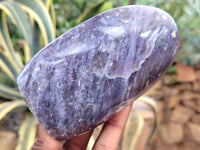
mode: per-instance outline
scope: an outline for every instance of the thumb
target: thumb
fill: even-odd
[[[56,140],[48,134],[46,130],[39,124],[37,126],[37,136],[38,136],[31,149],[32,150],[61,150],[62,148],[62,142]]]

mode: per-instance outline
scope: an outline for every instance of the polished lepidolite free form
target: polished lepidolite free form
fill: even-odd
[[[47,131],[50,135],[59,140],[64,140],[85,132],[105,122],[112,116],[121,110],[142,94],[154,84],[167,69],[173,61],[177,52],[178,46],[178,36],[176,24],[170,15],[160,9],[146,6],[139,6],[128,6],[116,8],[96,16],[75,27],[58,38],[45,47],[28,62],[19,75],[17,79],[18,87],[28,106],[36,118]]]

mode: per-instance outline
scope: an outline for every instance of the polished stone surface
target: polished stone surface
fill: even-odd
[[[156,8],[144,6],[127,6],[111,10],[96,16],[81,24],[67,32],[45,47],[37,54],[31,60],[24,68],[19,75],[17,80],[20,92],[33,114],[50,135],[59,140],[67,139],[87,131],[106,121],[112,116],[130,103],[142,94],[154,84],[167,69],[173,61],[178,48],[178,36],[176,24],[172,18],[165,12]]]

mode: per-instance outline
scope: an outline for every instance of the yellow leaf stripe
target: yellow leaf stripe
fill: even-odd
[[[17,98],[21,98],[21,96],[19,92],[13,88],[8,87],[4,85],[0,84],[0,95],[3,94],[4,94],[8,97],[5,98],[9,98],[9,97],[13,99]]]
[[[15,80],[15,76],[13,74],[10,70],[10,68],[8,68],[8,67],[0,58],[0,68],[8,75],[10,79]]]
[[[45,44],[48,44],[48,40],[46,31],[44,26],[39,16],[33,11],[29,8],[25,6],[22,5],[21,7],[30,14],[33,14],[31,15],[35,17],[32,17],[37,21],[39,25],[42,32],[42,36],[43,34]]]
[[[78,22],[76,23],[80,23],[92,17],[92,16],[97,14],[102,5],[107,1],[105,0],[103,0],[100,2],[95,6],[93,6],[89,8],[86,10],[84,11],[86,12],[84,12],[80,15],[76,21]]]
[[[5,115],[6,115],[10,112],[17,108],[24,107],[26,107],[26,105],[24,101],[22,100],[14,100],[16,101],[7,102],[0,104],[0,120],[3,120],[1,119],[5,117]]]
[[[143,102],[149,105],[153,108],[154,111],[158,111],[158,106],[155,100],[150,97],[146,96],[140,96],[142,97],[138,98],[138,100]]]
[[[0,16],[1,14],[0,19],[0,38],[2,46],[5,51],[6,55],[5,55],[10,63],[14,68],[17,71],[15,72],[19,72],[21,70],[22,66],[23,66],[21,62],[18,61],[15,54],[16,54],[12,45],[12,43],[10,39],[10,34],[9,36],[8,28],[6,22],[6,15],[5,13],[1,11]]]
[[[29,150],[33,144],[36,136],[36,121],[35,121],[33,116],[29,114],[29,115],[26,116],[26,119],[21,126],[18,133],[19,135],[18,144],[16,148],[14,149],[17,150]]]
[[[135,121],[137,124],[134,134],[131,138],[130,142],[131,140],[131,142],[129,146],[129,150],[133,150],[136,149],[138,142],[138,140],[142,137],[140,137],[143,131],[145,123],[143,117],[139,112],[139,110],[132,110],[132,112],[134,116]],[[152,109],[154,113],[155,118],[154,123],[154,129],[153,129],[151,134],[148,139],[147,142],[149,142],[156,129],[157,125],[157,114],[158,106],[154,99],[151,98],[147,96],[142,96],[138,98],[138,101],[141,101],[149,105]],[[129,139],[130,137],[130,131],[132,131],[133,126],[132,128],[131,118],[133,119],[130,115],[126,125],[123,137],[125,140],[122,141],[122,146],[128,145],[126,139]]]
[[[13,47],[8,29],[6,16],[7,17],[8,16],[11,20],[11,22],[15,24],[24,38],[24,45],[25,63],[27,63],[34,54],[39,50],[39,46],[37,46],[33,45],[33,35],[32,37],[34,22],[36,21],[39,26],[42,35],[45,46],[46,45],[55,38],[55,31],[54,29],[55,25],[53,25],[52,21],[48,12],[49,9],[51,9],[51,14],[53,18],[53,22],[55,23],[55,14],[52,0],[47,0],[46,3],[46,8],[45,5],[39,0],[34,0],[30,1],[24,0],[7,0],[9,1],[4,1],[0,2],[0,39],[3,50],[1,48],[0,55],[0,65],[3,71],[8,74],[8,75],[12,80],[16,79],[17,75],[20,71],[23,66],[22,61],[22,59],[18,52],[15,51]],[[40,34],[38,29],[38,31],[34,34]],[[38,41],[41,39],[37,39]],[[31,19],[31,24],[30,22]]]
[[[46,0],[46,7],[48,11],[50,11],[53,23],[54,28],[56,28],[56,17],[55,12],[54,5],[52,0]]]
[[[155,100],[152,98],[148,96],[141,96],[138,100],[143,102],[147,104],[152,108],[154,115],[155,119],[154,117],[154,127],[152,131],[150,137],[149,135],[148,141],[148,143],[154,134],[157,128],[158,124],[157,114],[158,110],[158,106]]]
[[[14,51],[10,37],[8,30],[8,28],[6,22],[7,21],[5,16],[8,15],[11,19],[11,20],[16,26],[17,27],[27,43],[24,47],[26,51],[30,51],[26,54],[29,54],[29,56],[26,55],[27,58],[25,59],[30,59],[32,55],[31,51],[30,50],[33,44],[32,45],[33,40],[31,35],[32,35],[31,25],[30,24],[28,20],[27,16],[23,10],[22,10],[18,4],[10,1],[9,2],[5,1],[4,1],[0,3],[0,7],[4,16],[2,16],[3,24],[1,29],[2,33],[1,38],[3,42],[3,48],[6,50],[1,54],[4,55],[9,62],[15,69],[18,74],[19,72],[23,66],[21,57],[18,53]],[[20,64],[20,67],[16,67],[16,64]]]
[[[30,60],[32,55],[30,49],[30,48],[27,42],[25,41],[23,42],[24,46],[24,50],[25,58],[25,63],[26,63]]]
[[[144,120],[140,114],[136,111],[135,112],[135,113],[137,117],[137,121],[138,123],[137,124],[136,131],[131,141],[131,143],[129,149],[130,150],[134,150],[138,140],[139,140],[141,134],[144,127]],[[131,128],[133,127],[129,128],[129,131]]]
[[[26,17],[24,13],[17,4],[12,2],[8,3],[8,2],[6,3],[5,1],[5,3],[7,7],[7,9],[8,7],[11,13],[12,11],[12,16],[15,20],[16,24],[17,22],[17,28],[18,26],[21,30],[23,37],[24,35],[24,39],[26,39],[28,41],[29,45],[32,45],[32,39],[30,35],[32,33],[27,33],[31,31],[31,29],[30,25],[28,31],[27,29],[25,30],[29,24],[27,22],[23,22],[26,20],[24,19]],[[21,17],[23,15],[24,18]]]
[[[14,20],[13,16],[8,8],[5,6],[3,5],[7,2],[1,2],[0,5],[0,9],[2,9],[9,17],[14,24],[16,24],[15,19]]]
[[[23,9],[35,19],[39,26],[41,30],[42,36],[43,36],[45,45],[46,45],[55,38],[55,33],[52,21],[49,14],[48,14],[47,10],[42,2],[43,1],[37,0],[33,0],[29,1],[25,0],[15,0],[21,5],[22,9]],[[40,18],[45,16],[45,17],[46,20],[42,20],[42,18]],[[51,32],[47,32],[48,28],[50,31]],[[39,16],[39,15],[43,15],[43,16]],[[40,8],[36,8],[36,7],[39,7]],[[35,7],[34,9],[33,5]]]

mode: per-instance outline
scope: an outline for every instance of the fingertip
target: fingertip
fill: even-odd
[[[104,125],[103,130],[96,142],[93,149],[96,150],[100,149],[109,150],[113,150],[118,149],[119,143],[123,134],[124,129],[127,121],[128,119],[129,114],[131,110],[133,103],[131,103],[131,104],[118,113],[114,116]]]
[[[32,150],[61,150],[62,148],[62,142],[60,141],[55,140],[54,138],[50,136],[44,128],[39,124],[37,126],[37,138],[34,143],[31,149]]]
[[[66,142],[63,147],[63,150],[82,150],[86,149],[87,146],[90,138],[92,134],[93,130],[89,131],[83,134],[72,138],[67,141]]]

